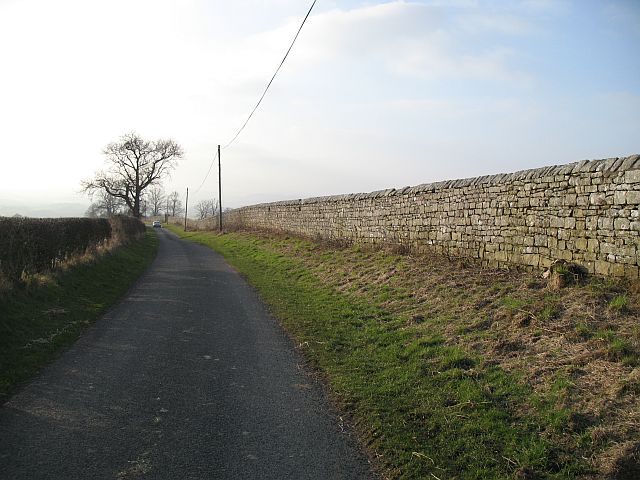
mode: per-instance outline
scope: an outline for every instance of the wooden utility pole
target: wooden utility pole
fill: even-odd
[[[219,178],[219,201],[218,205],[219,211],[219,230],[221,233],[223,229],[222,218],[222,206],[221,197],[222,199],[221,192],[221,168],[220,149],[220,145],[218,145],[218,156]]]
[[[185,209],[184,228],[185,233],[187,230],[187,222],[188,204],[188,200],[189,190],[187,186],[186,193]]]

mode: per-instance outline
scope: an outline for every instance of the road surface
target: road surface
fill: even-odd
[[[329,407],[320,385],[315,382],[291,344],[249,286],[219,256],[206,247],[179,240],[174,234],[160,229],[158,257],[123,300],[86,332],[80,340],[0,409],[0,479],[351,479],[372,478],[367,461],[347,432],[343,432],[339,415]]]

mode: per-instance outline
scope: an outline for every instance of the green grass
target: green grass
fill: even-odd
[[[157,235],[148,228],[145,237],[127,246],[120,247],[88,263],[78,264],[43,281],[15,287],[0,299],[0,402],[6,399],[20,383],[29,379],[43,366],[78,338],[82,331],[93,322],[120,298],[153,260],[157,250]]]
[[[575,330],[577,335],[581,338],[587,340],[593,337],[594,333],[593,331],[588,324],[584,322],[581,322],[576,325]]]
[[[432,478],[487,479],[510,478],[574,478],[591,470],[575,448],[558,441],[554,434],[567,428],[572,415],[563,403],[572,385],[560,376],[547,395],[537,394],[516,374],[505,371],[483,357],[450,342],[440,333],[446,324],[447,315],[426,315],[413,325],[408,325],[408,317],[393,312],[394,293],[388,285],[364,289],[348,284],[358,273],[346,273],[332,284],[323,281],[301,258],[310,255],[322,255],[321,269],[331,270],[342,261],[341,251],[316,251],[313,244],[298,239],[271,240],[249,235],[230,234],[186,233],[173,229],[183,237],[209,246],[217,250],[253,284],[306,356],[323,374],[340,409],[348,415],[362,439],[387,476],[404,479]],[[349,253],[351,260],[366,272],[373,261],[379,269],[392,268],[397,262],[392,256],[374,255],[353,248]],[[527,307],[528,302],[508,297],[503,303],[507,309],[517,311]],[[448,291],[453,297],[469,295],[462,287]],[[291,254],[284,255],[277,249],[285,245]],[[545,314],[550,318],[555,314],[555,307]],[[405,300],[412,295],[405,290]]]
[[[625,295],[617,295],[609,302],[609,306],[611,309],[618,310],[624,310],[628,308],[629,301],[627,296]]]

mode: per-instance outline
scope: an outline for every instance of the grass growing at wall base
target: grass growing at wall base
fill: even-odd
[[[445,335],[447,324],[456,325],[453,313],[433,311],[432,315],[405,315],[394,312],[392,306],[396,300],[412,306],[414,291],[376,280],[378,272],[397,268],[397,255],[360,255],[354,250],[334,250],[293,238],[270,238],[246,234],[183,233],[176,230],[182,237],[214,247],[254,285],[304,353],[326,377],[333,395],[342,410],[348,414],[364,442],[387,476],[394,478],[478,479],[507,478],[575,478],[598,473],[587,459],[601,451],[588,424],[566,399],[575,385],[569,370],[557,368],[547,389],[535,391],[516,370],[506,371],[492,358],[455,341],[456,337],[474,340],[481,319],[463,322],[468,331]],[[626,437],[625,442],[631,453],[622,459],[617,471],[636,471],[633,449],[637,439]],[[532,308],[525,300],[506,297],[504,308],[518,311]],[[344,281],[322,281],[319,272],[346,271]],[[358,272],[370,272],[368,281],[355,285]],[[497,284],[484,286],[481,295],[487,296],[490,290],[509,287]],[[546,306],[547,318],[554,316],[557,309]],[[450,292],[449,306],[456,302],[456,292]],[[353,258],[365,259],[360,265],[355,265]],[[440,292],[432,291],[433,304]],[[472,292],[463,290],[460,295],[472,296]],[[543,296],[550,303],[554,298]]]
[[[41,281],[41,284],[15,288],[0,299],[0,403],[6,400],[20,383],[30,378],[43,366],[63,349],[75,341],[84,329],[93,322],[121,297],[155,258],[158,242],[156,234],[150,228],[143,238],[128,245],[103,254],[93,261],[76,265],[61,273],[55,274]]]

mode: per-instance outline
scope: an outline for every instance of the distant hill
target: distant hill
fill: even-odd
[[[57,217],[83,217],[88,206],[88,203],[72,202],[62,202],[46,203],[46,201],[30,203],[24,202],[8,202],[4,199],[0,199],[0,216],[12,217],[17,215],[21,216],[42,218]]]

